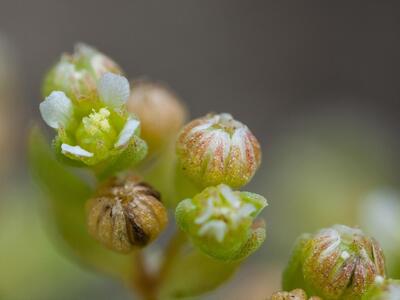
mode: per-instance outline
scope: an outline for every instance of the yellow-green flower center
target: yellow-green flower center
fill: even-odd
[[[82,121],[77,131],[76,136],[77,141],[80,146],[84,149],[88,151],[93,153],[99,158],[105,158],[108,154],[114,143],[117,136],[117,132],[116,131],[110,122],[110,118],[111,112],[106,108],[102,108],[98,111],[94,111],[87,116],[83,117]]]

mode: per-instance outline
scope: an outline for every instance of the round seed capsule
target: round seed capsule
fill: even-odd
[[[167,223],[167,213],[165,208],[161,202],[161,198],[159,193],[146,183],[140,181],[138,177],[132,176],[128,176],[122,179],[116,177],[111,179],[102,187],[98,191],[94,197],[88,200],[87,207],[87,221],[89,233],[97,240],[107,247],[116,251],[125,253],[129,252],[135,247],[144,247],[156,238],[165,227]]]

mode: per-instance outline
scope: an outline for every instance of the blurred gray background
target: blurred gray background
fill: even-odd
[[[14,97],[5,100],[6,106],[1,108],[13,126],[10,138],[14,147],[10,154],[15,166],[8,171],[21,181],[26,181],[25,136],[32,119],[39,119],[38,107],[42,77],[62,52],[71,52],[74,44],[81,41],[96,47],[119,63],[130,78],[143,76],[165,82],[178,93],[187,104],[193,118],[211,111],[229,112],[250,127],[262,144],[264,156],[263,166],[251,185],[252,190],[266,195],[270,203],[266,214],[270,235],[266,244],[234,281],[213,298],[217,299],[233,288],[230,299],[262,299],[266,292],[277,288],[281,269],[294,238],[304,230],[311,230],[337,222],[356,224],[357,203],[371,191],[383,187],[398,189],[400,161],[399,157],[400,101],[400,6],[398,1],[180,1],[174,0],[154,1],[0,0],[0,34],[7,45],[8,57],[13,63],[10,83]],[[111,293],[122,299],[130,298],[119,287],[103,278],[79,273],[86,281],[80,285],[62,278],[66,290],[74,287],[76,291],[61,299],[107,299]],[[250,298],[233,289],[236,283],[243,282],[258,295]],[[291,215],[301,208],[307,211],[301,219]],[[28,299],[51,299],[51,292]],[[75,265],[67,265],[71,274],[78,277]],[[59,276],[53,268],[47,276]],[[18,182],[14,189],[23,194]],[[257,276],[258,286],[250,281]],[[22,275],[23,279],[35,276]]]

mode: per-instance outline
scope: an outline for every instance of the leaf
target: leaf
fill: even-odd
[[[160,299],[172,299],[196,296],[215,289],[231,277],[239,265],[239,263],[225,263],[211,258],[194,249],[188,253],[180,255],[174,261],[165,277],[165,281],[161,284],[160,295]]]
[[[39,128],[35,127],[31,131],[29,138],[29,157],[30,169],[32,176],[43,192],[43,199],[48,210],[47,212],[50,216],[50,226],[53,226],[56,231],[72,252],[79,258],[81,262],[106,273],[127,280],[131,276],[133,260],[132,256],[119,254],[105,248],[93,239],[87,232],[84,206],[86,201],[92,194],[92,188],[80,178],[70,172],[56,160],[43,134]]]

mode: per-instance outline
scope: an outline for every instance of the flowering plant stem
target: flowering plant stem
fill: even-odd
[[[180,231],[176,231],[169,241],[167,247],[165,248],[163,260],[158,270],[157,274],[152,274],[148,269],[143,251],[136,251],[134,258],[134,267],[136,270],[135,275],[132,282],[134,290],[138,292],[144,300],[156,300],[160,285],[161,285],[174,261],[179,255],[180,251],[187,241],[186,236]]]

